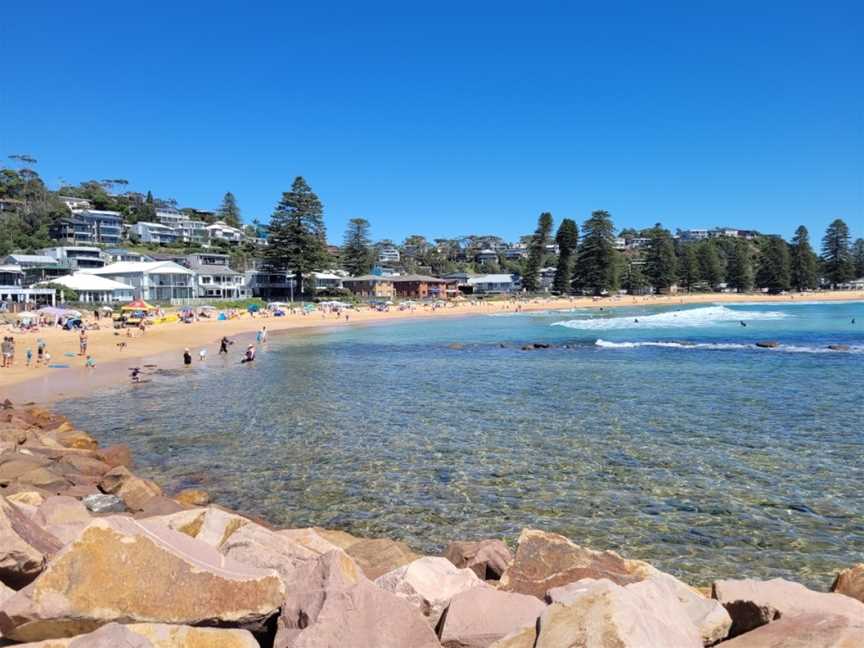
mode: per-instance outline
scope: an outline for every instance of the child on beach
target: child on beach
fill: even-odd
[[[27,348],[25,356],[26,360],[26,367],[29,368],[31,367],[33,352],[31,348]]]
[[[207,353],[207,349],[206,348],[202,348],[199,352],[199,361],[203,361],[202,362],[206,360]]]
[[[79,355],[86,355],[88,343],[86,330],[82,328],[80,333],[79,344]]]
[[[87,355],[86,358],[85,366],[87,369],[91,369],[95,368],[95,362],[91,355]]]
[[[191,353],[189,348],[184,349],[183,357],[183,361],[185,366],[189,366],[192,362],[192,358]]]

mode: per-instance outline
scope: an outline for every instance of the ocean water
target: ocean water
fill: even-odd
[[[252,366],[211,356],[190,370],[153,375],[147,384],[117,387],[57,407],[104,443],[129,442],[141,471],[171,489],[202,486],[224,504],[261,515],[282,526],[333,526],[361,535],[399,537],[421,551],[440,551],[451,538],[514,537],[526,525],[563,533],[578,543],[647,560],[696,584],[730,576],[789,577],[824,590],[837,570],[864,558],[864,303],[797,303],[737,304],[525,313],[347,328],[317,334],[274,336]],[[522,351],[522,344],[551,343],[554,348]],[[778,349],[758,349],[755,341],[778,340]],[[846,344],[848,350],[828,351],[828,344]]]

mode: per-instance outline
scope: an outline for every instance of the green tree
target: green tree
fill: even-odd
[[[628,294],[635,295],[644,294],[648,289],[650,282],[643,270],[644,264],[632,258],[626,260],[623,275],[622,285]]]
[[[546,256],[546,246],[548,245],[553,223],[552,214],[545,212],[540,215],[538,220],[538,224],[529,246],[529,254],[525,269],[525,273],[522,278],[522,285],[525,290],[529,292],[533,292],[539,290],[539,275]]]
[[[618,276],[616,260],[617,253],[614,247],[614,227],[611,216],[608,212],[601,210],[593,212],[591,216],[582,226],[582,240],[577,257],[574,285],[580,289],[589,291],[597,295],[617,289],[618,283]]]
[[[242,222],[241,213],[235,197],[230,191],[225,193],[221,204],[217,211],[217,217],[229,226],[239,228],[242,226]]]
[[[791,285],[799,292],[817,287],[818,277],[818,260],[811,246],[809,239],[809,232],[804,225],[798,227],[792,240],[790,255],[790,275]]]
[[[852,257],[853,263],[855,270],[853,275],[857,278],[864,278],[864,239],[858,237],[852,245]]]
[[[696,246],[689,244],[684,244],[681,248],[677,263],[679,282],[690,292],[696,284],[702,280],[702,270],[700,261]]]
[[[769,293],[774,294],[789,290],[791,286],[791,270],[789,246],[780,236],[767,236],[760,241],[760,250],[759,265],[756,280],[759,287],[768,289]]]
[[[272,268],[291,271],[295,274],[295,284],[303,289],[310,287],[303,282],[304,275],[324,269],[329,260],[326,244],[326,231],[323,219],[323,207],[318,197],[311,189],[302,177],[296,177],[289,192],[284,192],[272,215],[268,228],[269,233],[266,259]],[[313,288],[306,292],[314,292]]]
[[[559,255],[553,282],[553,290],[561,295],[570,292],[571,286],[573,263],[573,257],[577,249],[579,236],[578,227],[573,219],[564,218],[561,223],[556,234],[556,240],[559,250]]]
[[[832,287],[845,283],[853,278],[854,270],[852,259],[849,228],[842,219],[836,219],[828,227],[822,242],[822,258],[825,275]]]
[[[728,249],[727,266],[727,283],[729,287],[733,288],[738,292],[745,292],[752,289],[754,281],[754,275],[752,255],[752,251],[748,242],[742,239],[734,239]]]
[[[369,236],[370,223],[362,218],[354,218],[349,221],[344,237],[342,252],[342,267],[354,277],[368,273],[374,265],[374,254]]]
[[[649,235],[651,239],[646,261],[646,274],[657,292],[668,291],[675,282],[677,277],[677,271],[675,251],[671,234],[658,223]]]
[[[700,272],[702,279],[708,283],[711,290],[716,290],[719,285],[723,282],[725,274],[724,273],[723,262],[715,244],[711,241],[704,241],[698,244],[697,256],[699,260]]]

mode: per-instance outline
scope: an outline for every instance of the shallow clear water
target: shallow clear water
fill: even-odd
[[[58,408],[105,443],[129,442],[141,470],[171,488],[201,485],[227,505],[261,515],[283,526],[336,526],[358,534],[400,537],[422,551],[438,551],[451,539],[493,536],[514,538],[525,525],[563,533],[579,544],[618,550],[699,583],[726,576],[791,577],[824,589],[837,569],[864,558],[864,506],[861,499],[864,441],[864,303],[824,304],[797,303],[556,312],[429,321],[345,329],[331,333],[274,337],[252,367],[219,360],[212,351],[205,366],[154,376],[149,383],[61,403]],[[783,343],[779,350],[756,349],[752,343],[769,338]],[[521,344],[551,342],[558,348],[522,352]],[[848,351],[827,351],[832,342],[850,346]]]

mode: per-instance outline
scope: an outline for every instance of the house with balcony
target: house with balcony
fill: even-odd
[[[46,304],[55,305],[56,291],[50,288],[25,287],[25,274],[21,267],[13,264],[0,265],[0,312],[16,311],[25,308],[27,304]]]
[[[188,300],[196,297],[195,272],[172,261],[153,261],[151,262],[120,262],[111,264],[104,267],[85,271],[90,274],[107,278],[131,286],[134,290],[134,297],[149,301],[157,301]]]
[[[447,282],[442,279],[430,276],[409,274],[391,277],[388,279],[392,282],[395,296],[404,299],[447,299]]]
[[[498,254],[495,250],[487,248],[483,249],[476,253],[474,259],[479,264],[497,264],[499,259]]]
[[[520,285],[513,275],[509,274],[486,274],[468,277],[467,284],[470,290],[475,294],[509,294],[519,290]]]
[[[77,301],[88,303],[115,303],[132,302],[134,295],[134,290],[132,286],[106,278],[82,272],[77,272],[73,274],[55,278],[48,282],[44,281],[42,285],[53,284],[60,285],[73,291],[77,294]]]
[[[388,246],[390,245],[381,247],[378,251],[378,263],[382,265],[395,264],[399,264],[401,260],[401,256],[399,250],[394,246]]]
[[[130,227],[129,231],[131,236],[135,236],[140,242],[155,244],[169,244],[177,242],[179,236],[177,232],[167,225],[161,223],[151,222],[138,222]]]
[[[224,241],[231,243],[241,243],[245,238],[245,233],[240,229],[229,226],[223,221],[218,221],[204,228],[209,242]]]
[[[95,269],[105,266],[106,262],[102,254],[102,249],[88,246],[59,246],[57,247],[45,248],[39,251],[40,254],[54,259],[70,271],[74,272],[78,270]]]
[[[346,278],[342,280],[343,287],[347,289],[357,296],[364,298],[372,298],[391,299],[394,295],[394,289],[393,278],[370,274]]]
[[[69,273],[68,265],[61,263],[54,258],[43,254],[22,254],[14,253],[0,259],[0,263],[19,267],[24,273],[23,285],[29,286],[38,282],[61,276]]]
[[[60,241],[71,243],[90,243],[94,242],[92,230],[89,223],[83,219],[72,216],[59,218],[50,225],[49,232],[51,238]]]
[[[123,216],[118,212],[105,210],[84,209],[80,210],[72,210],[72,218],[86,223],[89,228],[91,235],[90,241],[101,244],[114,245],[119,244],[123,236]]]
[[[298,293],[293,276],[287,272],[274,270],[264,267],[245,271],[245,279],[246,287],[252,296],[271,301],[279,301],[293,298],[294,293]]]
[[[196,297],[211,299],[245,299],[251,295],[244,275],[230,268],[228,255],[204,253],[188,255],[185,263],[195,274]]]

